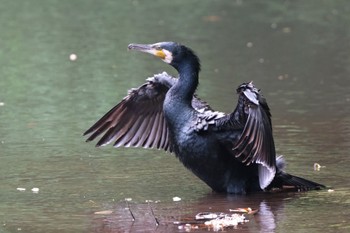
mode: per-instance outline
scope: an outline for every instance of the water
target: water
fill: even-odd
[[[0,59],[0,160],[0,232],[179,232],[173,221],[191,218],[200,211],[226,211],[230,208],[251,207],[261,211],[248,222],[232,232],[308,232],[313,231],[348,232],[350,228],[349,150],[350,146],[350,97],[349,20],[350,6],[348,1],[270,1],[265,3],[258,1],[122,1],[2,1],[0,5]],[[166,40],[179,41],[193,48],[202,60],[201,84],[197,93],[217,110],[231,111],[236,101],[234,90],[240,83],[252,80],[262,90],[272,109],[275,139],[278,153],[286,155],[289,172],[331,186],[334,192],[322,191],[294,194],[235,196],[217,195],[188,171],[171,155],[155,150],[131,149],[95,148],[92,143],[86,144],[81,134],[123,97],[128,89],[141,85],[147,77],[164,70],[174,74],[172,69],[149,55],[127,52],[128,43],[151,43]],[[124,198],[131,198],[130,207],[137,221],[132,223]],[[147,200],[153,200],[151,206],[161,226],[156,227]],[[314,162],[323,166],[320,171],[313,171]],[[75,53],[78,60],[70,61],[69,55]],[[171,200],[176,196],[183,198],[179,203]],[[40,188],[37,194],[30,190],[35,187]],[[113,213],[97,214],[107,210]],[[16,188],[27,188],[23,192]]]

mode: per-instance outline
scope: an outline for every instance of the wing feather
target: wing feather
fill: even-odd
[[[86,141],[91,141],[102,135],[96,146],[100,146],[108,144],[114,141],[114,147],[127,146],[153,148],[153,147],[170,151],[170,145],[171,141],[169,138],[169,130],[164,118],[163,111],[163,104],[166,94],[169,89],[177,80],[165,73],[163,73],[147,79],[147,82],[142,85],[138,88],[131,89],[126,97],[108,112],[83,134],[89,136]]]
[[[164,72],[147,79],[147,82],[137,88],[131,89],[126,97],[108,112],[83,134],[89,136],[86,141],[92,141],[101,136],[96,146],[102,146],[110,143],[114,141],[113,146],[118,147],[125,146],[163,149],[171,153],[173,146],[170,138],[170,134],[163,112],[163,104],[167,92],[178,80]],[[201,100],[195,95],[192,102],[194,108],[210,109],[209,105],[205,102]]]
[[[269,113],[266,109],[267,105],[264,100],[260,95],[256,95],[259,101],[257,106],[252,101],[248,105],[248,114],[247,121],[240,138],[233,148],[236,158],[240,159],[244,163],[248,165],[252,163],[260,164],[259,169],[259,180],[261,188],[266,188],[272,181],[276,172],[276,159],[274,142],[272,132],[271,122]]]
[[[240,136],[236,137],[231,136],[222,140],[231,151],[232,155],[244,164],[249,165],[253,163],[259,164],[259,177],[260,187],[263,189],[267,187],[272,181],[276,172],[276,159],[274,142],[272,133],[272,129],[269,108],[266,101],[252,83],[246,83],[239,86],[237,90],[239,97],[238,103],[234,112],[218,120],[217,121],[217,127],[231,132],[232,135],[236,135],[237,131],[241,131]]]

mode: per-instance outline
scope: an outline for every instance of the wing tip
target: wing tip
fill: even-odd
[[[275,176],[276,172],[276,168],[274,167],[269,167],[265,165],[261,164],[259,164],[259,183],[262,190],[263,188],[263,190],[269,186],[273,180]]]
[[[91,132],[89,130],[85,131],[82,135],[83,136],[85,136],[89,134]]]

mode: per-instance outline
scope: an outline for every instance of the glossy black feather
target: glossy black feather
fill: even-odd
[[[147,82],[142,85],[138,88],[131,89],[126,97],[108,112],[92,126],[84,132],[84,135],[90,135],[86,141],[93,141],[97,136],[103,135],[95,146],[101,146],[113,142],[115,147],[126,146],[163,149],[168,152],[172,152],[172,145],[169,136],[169,131],[163,112],[163,105],[166,93],[178,80],[164,72],[147,79]],[[193,107],[199,111],[206,111],[211,110],[208,104],[195,96],[192,102]]]
[[[240,85],[237,90],[238,96],[238,104],[230,115],[212,110],[207,103],[199,99],[195,93],[198,83],[198,74],[200,70],[199,60],[192,50],[182,45],[171,42],[162,42],[151,45],[130,44],[129,48],[152,54],[158,56],[171,65],[179,72],[179,78],[174,78],[164,73],[156,75],[138,88],[132,89],[124,99],[107,113],[83,134],[90,134],[87,141],[93,140],[97,137],[102,135],[96,146],[100,146],[113,142],[115,147],[128,146],[163,149],[174,153],[184,165],[214,190],[218,192],[239,193],[253,192],[291,186],[298,190],[316,189],[324,186],[317,183],[298,177],[287,174],[282,168],[283,161],[276,159],[276,154],[273,136],[270,110],[265,99],[251,82]]]

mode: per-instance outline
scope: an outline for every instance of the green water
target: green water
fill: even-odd
[[[257,220],[244,225],[244,232],[331,232],[347,232],[350,228],[349,150],[350,146],[350,43],[350,5],[348,1],[230,1],[153,1],[33,0],[29,1],[1,0],[0,9],[0,225],[0,232],[146,232],[146,226],[139,222],[132,225],[125,219],[113,225],[113,214],[106,217],[97,216],[94,212],[111,209],[118,213],[120,203],[129,197],[140,210],[146,200],[159,200],[162,205],[154,206],[156,213],[181,218],[212,207],[220,211],[227,211],[227,206],[242,207],[250,206],[263,209],[266,204],[269,210],[261,213]],[[212,196],[211,190],[188,171],[171,155],[161,151],[130,148],[94,147],[93,143],[85,143],[82,133],[93,123],[126,95],[128,89],[141,85],[147,77],[164,70],[175,75],[174,70],[152,56],[126,51],[129,43],[151,43],[170,40],[180,42],[194,49],[202,60],[202,69],[198,94],[217,110],[230,112],[237,102],[233,91],[240,83],[252,80],[261,89],[272,109],[275,141],[278,153],[286,155],[289,172],[332,186],[334,192],[320,191],[278,198]],[[168,222],[159,228],[150,228],[150,232],[177,232],[177,228]],[[312,170],[315,162],[324,166],[319,172]],[[179,206],[171,200],[176,196],[183,198]],[[78,55],[75,61],[68,59],[72,53]],[[39,189],[38,194],[31,191],[34,187]],[[16,188],[26,188],[22,192]]]

